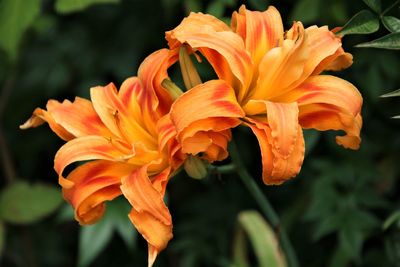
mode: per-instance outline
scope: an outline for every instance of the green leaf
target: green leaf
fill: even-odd
[[[0,217],[5,221],[10,223],[23,224],[33,223],[48,215],[57,209],[62,202],[61,193],[59,189],[51,186],[40,184],[31,185],[26,182],[21,181],[19,182],[15,182],[4,189],[0,196]]]
[[[214,1],[210,3],[207,8],[206,13],[208,13],[216,17],[222,17],[224,13],[225,9],[225,4],[222,2],[218,1]]]
[[[243,229],[247,234],[253,247],[256,256],[260,267],[270,267],[268,266],[282,267],[287,266],[283,255],[280,250],[277,239],[276,235],[272,229],[258,212],[254,211],[245,211],[240,213],[238,218],[239,222]],[[243,259],[243,255],[238,256],[236,255],[233,257],[236,259],[241,259],[237,264],[237,266],[242,266],[245,261]],[[241,250],[235,249],[236,253]]]
[[[103,218],[101,221],[94,225],[86,226],[82,227],[79,238],[79,243],[78,266],[80,267],[89,266],[96,257],[101,253],[112,238],[113,229],[113,225]]]
[[[400,32],[395,32],[397,33],[392,33],[384,36],[375,40],[368,42],[359,44],[354,47],[367,48],[379,48],[384,49],[399,50],[400,48]]]
[[[400,96],[400,89],[393,91],[389,93],[387,93],[383,95],[381,95],[382,98],[391,97],[396,97]]]
[[[125,199],[116,199],[111,202],[107,203],[107,209],[104,216],[97,224],[83,227],[80,234],[79,246],[78,265],[81,267],[89,266],[93,261],[105,248],[110,241],[115,230],[119,234],[126,244],[130,249],[134,249],[137,235],[137,232],[131,223],[128,216],[131,207]]]
[[[365,4],[378,14],[381,13],[381,1],[379,0],[363,0]]]
[[[318,0],[301,0],[299,1],[298,1],[293,10],[291,16],[290,15],[291,20],[295,20],[302,21],[302,23],[309,23],[314,22],[318,19],[320,12],[320,1]]]
[[[340,231],[339,234],[339,239],[340,245],[345,252],[352,258],[356,260],[359,260],[362,246],[364,238],[362,232],[355,229],[345,227],[345,228]]]
[[[3,252],[5,241],[5,227],[3,222],[1,220],[0,222],[0,259],[1,257]]]
[[[392,16],[383,16],[381,19],[383,24],[387,30],[391,31],[392,32],[400,32],[400,19],[397,18]]]
[[[124,241],[127,247],[131,249],[134,249],[136,243],[137,232],[129,219],[128,215],[131,209],[131,207],[128,202],[124,199],[117,199],[108,204],[108,211],[107,218],[109,218],[115,230],[120,236]]]
[[[400,224],[400,210],[398,211],[397,211],[393,213],[387,218],[383,224],[383,229],[386,230],[393,224],[397,222],[399,222]]]
[[[251,8],[255,10],[265,10],[268,6],[270,1],[268,0],[251,0],[247,1]]]
[[[351,34],[367,34],[375,32],[379,29],[379,21],[376,15],[374,15],[371,11],[367,10],[362,10],[351,18],[342,29],[338,32],[337,31],[337,35],[342,37],[343,36]]]
[[[18,47],[24,33],[31,25],[39,14],[40,8],[41,0],[2,0],[0,3],[0,48],[4,50],[8,55],[11,61],[15,61],[17,57],[18,51]]]
[[[55,8],[57,12],[62,13],[67,13],[78,12],[83,10],[93,5],[98,4],[116,4],[120,2],[120,0],[57,0],[55,4]]]

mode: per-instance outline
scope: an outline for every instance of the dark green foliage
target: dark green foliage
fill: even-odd
[[[176,26],[189,11],[209,12],[228,21],[232,11],[240,7],[242,1],[232,0],[190,1],[176,0],[128,0],[72,1],[50,0],[0,0],[0,133],[6,142],[0,144],[2,154],[0,172],[2,191],[0,198],[0,265],[9,267],[32,266],[60,267],[83,266],[147,266],[147,244],[136,233],[128,218],[129,206],[122,199],[110,204],[103,220],[96,225],[82,228],[74,221],[72,211],[59,206],[61,191],[41,184],[57,186],[57,175],[53,169],[53,156],[63,143],[46,127],[21,132],[17,127],[28,118],[36,106],[44,107],[48,98],[73,100],[74,96],[88,97],[90,87],[113,82],[119,86],[125,78],[136,75],[139,64],[152,51],[166,46],[164,32]],[[299,258],[299,265],[308,267],[399,266],[400,258],[399,181],[400,121],[390,118],[399,113],[399,97],[382,98],[378,97],[400,87],[400,51],[354,48],[356,44],[388,46],[389,40],[393,47],[398,48],[399,14],[399,3],[388,9],[396,1],[296,0],[273,1],[253,0],[246,3],[248,8],[261,9],[273,4],[281,11],[286,30],[294,20],[302,20],[305,25],[329,25],[329,29],[345,25],[353,15],[364,9],[363,25],[368,24],[367,35],[349,35],[361,26],[351,25],[342,31],[344,49],[354,55],[354,66],[335,75],[343,77],[358,87],[364,97],[362,142],[360,151],[348,151],[336,145],[334,135],[339,133],[321,133],[311,130],[305,131],[306,147],[306,158],[300,175],[282,186],[266,187],[261,182],[261,161],[257,140],[248,130],[241,128],[235,130],[234,135],[245,164],[278,213]],[[183,172],[172,179],[168,187],[168,201],[174,224],[174,237],[165,251],[160,254],[155,266],[196,267],[233,266],[233,246],[239,212],[259,208],[253,198],[235,175],[218,174],[213,168],[204,180],[189,179]],[[200,76],[212,77],[207,64],[201,64]],[[249,252],[250,267],[256,262],[254,252]],[[180,73],[171,70],[171,77],[180,79]],[[58,208],[58,213],[50,213]]]

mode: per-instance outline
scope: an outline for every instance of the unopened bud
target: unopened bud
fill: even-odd
[[[197,85],[202,83],[201,79],[189,55],[186,47],[183,45],[180,49],[179,54],[179,61],[182,75],[186,89],[188,90],[192,88]]]
[[[183,94],[182,90],[174,83],[170,80],[168,79],[164,79],[161,84],[169,93],[172,99],[175,100],[182,94]]]
[[[187,174],[191,177],[197,179],[201,179],[207,176],[207,169],[206,164],[204,161],[197,157],[191,156],[189,156],[184,163],[184,168]]]

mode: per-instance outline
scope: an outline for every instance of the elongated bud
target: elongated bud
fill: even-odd
[[[169,93],[173,100],[175,100],[182,94],[183,94],[182,90],[174,83],[170,80],[168,79],[164,79],[161,84]]]
[[[207,170],[206,165],[204,161],[197,157],[191,156],[189,156],[184,163],[184,168],[187,174],[191,177],[197,179],[201,179],[207,176]]]
[[[179,61],[182,75],[186,89],[188,90],[199,84],[203,83],[202,82],[198,73],[189,55],[186,47],[185,46],[181,46],[179,53]]]

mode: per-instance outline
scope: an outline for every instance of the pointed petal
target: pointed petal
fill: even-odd
[[[267,118],[269,126],[271,130],[272,143],[273,150],[278,154],[284,159],[288,158],[292,153],[294,149],[297,142],[299,124],[298,121],[298,108],[297,103],[276,103],[268,101],[265,101],[267,113]]]
[[[273,184],[277,185],[282,183],[297,175],[300,171],[304,157],[305,148],[304,144],[304,140],[301,127],[297,127],[297,134],[295,146],[291,154],[286,158],[282,157],[273,147],[273,141],[271,130],[267,124],[250,119],[250,123],[248,125],[256,136],[260,146],[262,156],[263,174],[263,182],[268,185]]]
[[[96,223],[102,216],[105,209],[105,201],[109,201],[122,194],[120,187],[121,179],[131,173],[133,169],[133,165],[101,160],[97,160],[80,166],[74,170],[68,175],[67,179],[75,184],[70,188],[63,188],[63,196],[72,206],[74,208],[76,220],[82,225]]]
[[[99,86],[97,87],[91,88],[91,97],[94,108],[106,126],[119,138],[127,140],[132,144],[141,141],[150,148],[156,148],[156,141],[153,136],[144,129],[144,126],[139,124],[141,120],[137,121],[133,116],[135,114],[130,114],[128,108],[123,103],[119,97],[116,88],[112,83],[104,87]]]
[[[213,67],[219,78],[224,80],[235,89],[239,100],[243,99],[252,80],[252,74],[253,64],[250,56],[244,45],[242,38],[230,30],[222,31],[217,31],[214,27],[215,24],[210,25],[202,23],[202,21],[194,19],[192,20],[191,15],[177,27],[168,33],[167,37],[172,48],[186,43],[193,49],[197,49],[206,57],[208,61]],[[190,25],[188,21],[193,21]]]
[[[20,129],[25,129],[38,127],[39,126],[46,122],[48,123],[53,132],[54,132],[62,139],[66,141],[73,139],[75,136],[73,135],[60,125],[59,124],[55,122],[54,118],[45,110],[44,109],[36,108],[33,113],[33,114],[24,124],[20,125]]]
[[[283,41],[282,46],[271,49],[264,57],[261,61],[259,67],[259,75],[256,87],[252,93],[251,99],[271,99],[277,96],[281,95],[290,90],[292,84],[302,77],[304,65],[309,57],[309,51],[307,48],[307,43],[305,40],[305,36],[304,29],[301,23],[294,23],[293,27],[287,33],[287,39]]]
[[[258,65],[264,55],[271,49],[282,44],[284,32],[282,20],[280,15],[277,9],[271,6],[265,12],[253,11],[247,10],[244,5],[239,9],[239,13],[234,12],[232,18],[232,27],[235,32],[240,35],[245,42],[246,49],[250,52],[255,66],[259,66]]]
[[[226,83],[220,80],[213,80],[197,86],[196,86],[177,99],[171,108],[171,119],[177,130],[178,134],[192,123],[204,119],[216,117],[220,117],[239,118],[244,116],[244,114],[236,99],[233,89]]]
[[[54,160],[54,167],[59,176],[59,183],[64,187],[69,188],[74,185],[73,181],[66,180],[63,176],[63,172],[66,166],[74,162],[81,161],[100,159],[115,161],[121,161],[126,160],[127,154],[132,153],[129,146],[118,140],[110,139],[98,136],[85,136],[83,137],[76,138],[68,142],[59,149]]]
[[[182,152],[194,155],[201,153],[205,153],[204,158],[210,161],[221,160],[226,156],[226,143],[230,140],[230,134],[227,135],[225,132],[241,123],[239,119],[245,115],[237,102],[232,88],[223,81],[219,80],[214,80],[197,86],[185,93],[176,100],[171,109],[171,119],[175,126],[177,134],[177,138],[182,147]],[[215,146],[217,141],[221,141],[223,137],[225,144]]]
[[[133,207],[129,216],[132,222],[149,244],[149,266],[152,265],[158,253],[165,248],[172,236],[172,220],[168,209],[164,203],[163,199],[166,183],[170,171],[167,169],[154,178],[155,183],[153,184],[147,174],[147,166],[143,166],[143,167],[134,172],[129,176],[122,180],[121,190],[132,206]]]
[[[153,115],[153,120],[157,119],[168,112],[173,101],[172,97],[169,95],[168,91],[161,86],[162,81],[168,77],[167,69],[178,60],[178,51],[171,51],[167,49],[160,49],[147,57],[141,64],[138,71],[138,77],[142,84],[143,89],[139,92],[138,97],[140,105],[144,110],[143,115],[151,114]],[[158,111],[158,113],[153,111]]]
[[[185,29],[191,32],[198,32],[203,31],[205,27],[217,32],[224,31],[230,31],[231,29],[222,21],[213,16],[208,14],[198,13],[191,12],[189,16],[183,19],[183,20],[179,26],[173,30],[165,32],[166,38],[168,42],[170,48],[173,49],[178,48],[181,44],[178,39],[175,35],[175,33],[179,33],[181,29]]]
[[[65,100],[61,103],[57,101],[52,100],[48,101],[47,109],[56,122],[72,134],[77,137],[88,135],[98,135],[105,136],[109,137],[114,136],[105,126],[95,111],[90,101],[82,98],[76,97],[74,102],[72,102]]]
[[[299,106],[299,122],[303,128],[312,128],[323,131],[328,130],[344,130],[349,138],[337,138],[338,143],[352,149],[357,149],[361,140],[360,136],[360,132],[362,124],[362,120],[360,115],[362,103],[362,97],[358,90],[350,83],[342,79],[333,76],[325,75],[318,75],[309,78],[297,88],[293,90],[284,97],[287,102],[297,101]],[[347,142],[351,139],[351,143]],[[345,139],[349,140],[344,142]]]

